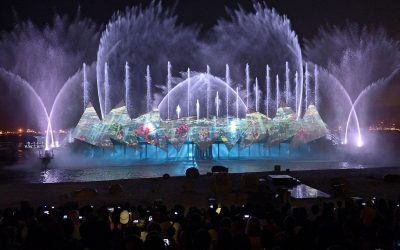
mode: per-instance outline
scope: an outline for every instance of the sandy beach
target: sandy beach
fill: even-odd
[[[224,205],[245,203],[249,195],[240,188],[242,174],[228,174],[232,185],[231,191],[214,193],[212,189],[213,176],[202,175],[195,179],[189,179],[185,177],[155,178],[88,182],[37,184],[0,184],[0,208],[18,206],[21,200],[29,200],[33,206],[46,205],[60,205],[68,201],[76,201],[81,205],[91,204],[96,205],[125,202],[132,204],[151,205],[155,199],[162,199],[167,206],[171,206],[175,204],[194,205],[201,207],[206,206],[209,197],[215,196],[218,202]],[[348,184],[346,189],[348,196],[355,196],[365,198],[379,197],[389,199],[398,200],[400,192],[400,183],[389,183],[382,179],[387,174],[400,174],[400,167],[386,167],[382,168],[350,169],[291,171],[288,174],[298,179],[303,183],[332,195],[331,178],[344,177]],[[99,194],[89,197],[78,197],[72,193],[82,188],[89,188],[96,189]],[[114,184],[120,184],[124,190],[118,194],[110,194],[109,187]],[[274,172],[262,172],[256,173],[261,179]]]

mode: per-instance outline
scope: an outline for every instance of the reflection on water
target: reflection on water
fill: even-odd
[[[19,148],[17,152],[18,156],[18,162],[11,165],[0,166],[0,183],[13,183],[17,182],[30,183],[80,182],[125,179],[162,177],[162,175],[167,173],[171,176],[184,176],[186,169],[193,166],[199,169],[200,174],[205,174],[211,171],[212,165],[223,165],[228,167],[230,173],[256,172],[262,172],[274,170],[274,165],[281,165],[282,170],[288,169],[295,170],[334,169],[364,168],[369,166],[345,162],[326,160],[297,160],[274,157],[276,158],[254,159],[243,158],[232,160],[218,160],[197,162],[171,159],[167,161],[163,160],[157,161],[144,160],[140,161],[122,157],[96,158],[91,158],[79,156],[68,150],[63,150],[55,152],[55,157],[46,169],[41,163],[36,150],[22,150]]]
[[[379,156],[378,161],[366,161],[363,154],[348,157],[344,154],[322,156],[318,155],[307,155],[316,159],[304,159],[287,156],[279,155],[261,159],[252,159],[246,158],[195,162],[175,159],[154,161],[146,160],[141,161],[130,159],[118,154],[112,154],[108,157],[82,155],[82,152],[74,147],[65,147],[55,152],[55,157],[45,169],[38,158],[38,152],[34,150],[26,150],[22,147],[26,142],[34,140],[31,136],[21,136],[2,138],[0,135],[0,147],[2,143],[8,147],[11,145],[12,153],[7,153],[6,157],[17,161],[16,163],[10,164],[4,161],[0,163],[0,183],[42,183],[99,181],[106,180],[161,177],[165,172],[172,176],[184,176],[187,168],[194,166],[199,169],[200,174],[205,174],[211,171],[212,165],[223,165],[228,167],[230,173],[256,172],[262,172],[274,170],[274,165],[281,165],[281,170],[289,169],[293,171],[300,170],[339,169],[361,169],[371,167],[370,165],[356,163],[352,161],[372,162],[374,167],[385,166],[393,166],[393,160],[398,167],[399,159],[395,158],[391,161],[387,162]],[[342,159],[352,159],[350,162]],[[294,192],[303,192],[300,189]],[[309,193],[312,194],[312,191],[304,191]],[[324,158],[334,159],[336,160],[328,160]]]
[[[56,183],[60,182],[60,179],[58,177],[59,172],[57,171],[52,171],[48,169],[47,169],[41,172],[42,181],[40,182],[45,183]]]
[[[311,187],[304,184],[300,184],[295,186],[290,190],[291,196],[292,197],[296,199],[302,199],[321,198],[328,198],[331,196],[330,195]]]
[[[299,170],[364,168],[368,166],[346,162],[341,162],[314,160],[292,160],[270,159],[256,159],[220,160],[199,162],[185,161],[151,161],[133,162],[128,159],[93,159],[83,158],[77,159],[70,156],[64,157],[59,154],[50,164],[47,168],[44,168],[35,154],[28,156],[25,155],[18,163],[13,165],[0,167],[0,182],[5,183],[23,182],[38,183],[79,182],[125,179],[161,177],[165,172],[172,176],[184,176],[187,168],[195,166],[199,169],[200,174],[205,174],[211,171],[212,165],[223,165],[228,167],[230,173],[256,172],[272,171],[276,164],[281,165],[282,169]]]

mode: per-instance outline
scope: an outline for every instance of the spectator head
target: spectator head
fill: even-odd
[[[217,249],[232,249],[232,235],[229,229],[225,228],[223,228],[219,230],[218,235],[218,242]]]
[[[155,231],[152,231],[147,234],[146,239],[144,243],[144,249],[149,250],[162,250],[166,249],[166,247],[162,237],[161,238],[161,234]]]
[[[158,223],[154,222],[150,222],[147,226],[147,231],[150,232],[156,232],[160,234],[161,234],[161,230],[162,232],[160,225]]]
[[[73,222],[75,224],[79,222],[79,211],[77,210],[71,210],[68,214],[68,218],[70,218]]]
[[[129,212],[127,210],[123,210],[122,212],[121,210],[119,221],[120,223],[125,225],[126,224],[129,222]]]
[[[175,235],[176,231],[174,227],[171,225],[172,226],[168,227],[167,231],[166,234],[167,232],[167,237],[170,238],[171,238]]]
[[[249,236],[252,237],[256,237],[261,235],[261,227],[259,219],[254,217],[251,217],[247,222],[245,233]]]
[[[229,217],[226,217],[222,218],[222,219],[220,223],[220,228],[225,228],[229,230],[230,229],[231,229],[232,222],[230,218]]]
[[[194,249],[199,250],[208,250],[210,247],[211,242],[211,238],[207,230],[203,229],[199,229],[195,234],[194,240],[193,241],[193,245]]]

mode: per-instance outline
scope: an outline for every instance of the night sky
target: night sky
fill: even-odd
[[[400,1],[395,0],[273,0],[264,1],[268,7],[274,8],[281,14],[285,14],[291,21],[294,30],[299,36],[300,44],[305,37],[309,39],[317,34],[318,28],[327,24],[341,25],[349,21],[364,25],[383,26],[393,39],[400,40]],[[55,13],[74,17],[79,7],[82,17],[91,19],[99,25],[105,25],[115,12],[141,3],[145,5],[151,1],[145,0],[61,0],[57,1],[45,0],[2,0],[0,4],[0,31],[5,32],[11,31],[18,20],[31,20],[34,24],[42,26],[52,21]],[[226,16],[225,7],[237,8],[239,4],[245,9],[250,9],[252,4],[251,0],[183,0],[179,1],[171,0],[165,0],[162,5],[169,6],[175,6],[179,24],[187,25],[197,25],[201,30],[201,34],[205,35],[216,23],[218,19]],[[395,121],[400,121],[399,117],[400,113],[399,109],[400,103],[395,93],[387,98],[384,94],[377,101],[387,104],[390,115],[382,118],[392,117]],[[391,93],[400,92],[400,88],[396,87]],[[8,125],[3,121],[0,126]],[[378,109],[376,113],[382,112]]]
[[[315,34],[319,27],[327,23],[334,24],[344,24],[347,20],[368,25],[383,25],[391,35],[398,37],[400,33],[400,1],[394,0],[303,0],[299,1],[287,0],[269,0],[264,2],[269,6],[276,9],[279,13],[287,15],[292,22],[293,28],[301,38],[308,38]],[[67,0],[60,0],[56,1],[48,0],[2,0],[0,12],[0,29],[10,31],[13,26],[17,17],[22,20],[31,19],[35,24],[43,25],[51,21],[55,13],[61,14],[74,15],[79,5],[82,16],[89,18],[100,24],[106,24],[114,12],[140,3],[149,4],[149,0]],[[225,16],[225,6],[236,7],[240,4],[246,9],[250,8],[252,1],[248,0],[166,0],[162,3],[167,6],[176,6],[176,11],[179,17],[178,21],[183,24],[188,25],[194,24],[201,25],[203,31],[210,29],[221,16]]]

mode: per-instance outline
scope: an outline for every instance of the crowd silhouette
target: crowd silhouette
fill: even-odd
[[[250,204],[222,206],[212,203],[207,208],[176,206],[168,208],[159,200],[151,206],[134,206],[129,203],[97,207],[90,205],[79,207],[77,203],[71,202],[59,207],[49,206],[31,207],[29,202],[21,202],[21,207],[1,209],[0,236],[0,249],[112,249],[146,249],[208,250],[231,249],[243,250],[272,249],[399,249],[400,239],[400,209],[398,204],[392,200],[376,199],[365,201],[353,199],[346,199],[333,202],[310,202],[304,206],[294,207],[288,203],[255,205]]]

